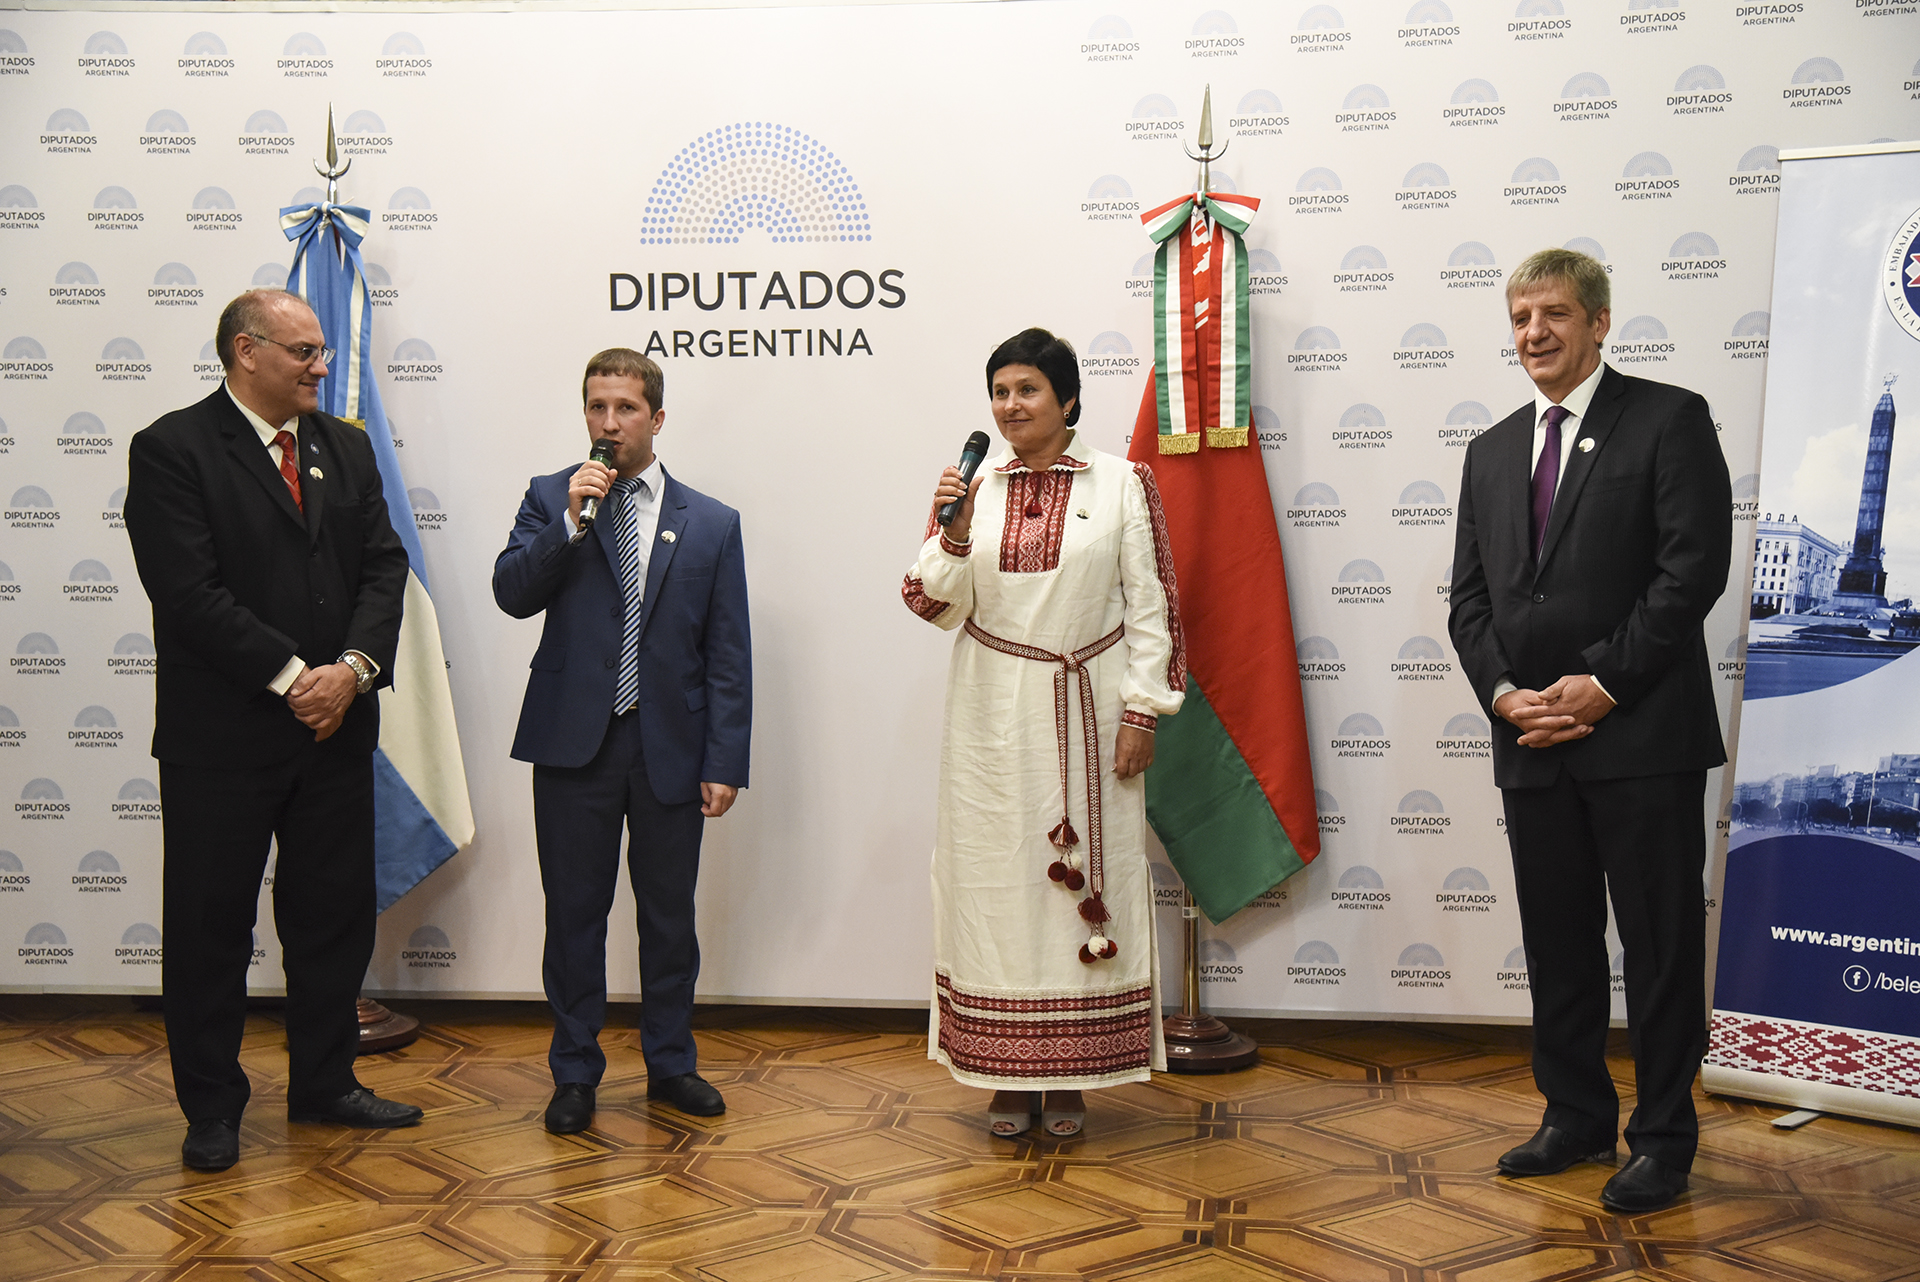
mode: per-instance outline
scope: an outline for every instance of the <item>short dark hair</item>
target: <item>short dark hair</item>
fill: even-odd
[[[1066,426],[1074,426],[1080,418],[1080,379],[1077,354],[1069,342],[1042,328],[1034,327],[1025,330],[1006,340],[994,349],[986,364],[986,384],[991,397],[994,374],[1007,365],[1027,365],[1038,369],[1049,381],[1059,403],[1064,407],[1072,402],[1065,415]]]
[[[641,381],[650,411],[657,412],[662,408],[664,375],[659,366],[649,358],[629,348],[617,347],[600,351],[590,359],[583,376],[582,388],[583,406],[587,399],[587,381],[596,376],[637,378]]]
[[[1590,322],[1596,317],[1599,311],[1610,307],[1610,282],[1605,265],[1589,255],[1574,250],[1549,248],[1534,253],[1521,263],[1508,278],[1505,294],[1510,307],[1516,297],[1549,283],[1563,281],[1573,289]]]
[[[256,337],[268,337],[258,332],[266,327],[272,307],[282,298],[290,298],[305,304],[305,300],[285,289],[261,288],[247,291],[232,299],[222,311],[216,326],[215,348],[224,369],[231,369],[235,359],[234,339],[243,332]]]

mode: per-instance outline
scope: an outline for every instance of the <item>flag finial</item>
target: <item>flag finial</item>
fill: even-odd
[[[330,102],[328,112],[326,151],[326,163],[324,168],[318,160],[314,162],[315,171],[328,181],[326,201],[329,205],[338,204],[338,180],[346,174],[351,165],[351,157],[343,163],[338,159],[333,107]]]
[[[1200,164],[1196,190],[1203,195],[1210,193],[1210,162],[1226,151],[1226,144],[1222,144],[1215,151],[1211,114],[1211,91],[1210,84],[1205,88],[1197,142],[1198,154],[1189,148],[1186,153]]]

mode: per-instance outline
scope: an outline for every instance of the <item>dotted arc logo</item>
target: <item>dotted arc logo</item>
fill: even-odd
[[[872,239],[872,227],[863,193],[844,162],[820,140],[790,126],[761,121],[730,124],[713,130],[688,143],[663,169],[654,186],[643,220],[642,244],[739,244],[743,233],[759,230],[775,244],[864,242]]]

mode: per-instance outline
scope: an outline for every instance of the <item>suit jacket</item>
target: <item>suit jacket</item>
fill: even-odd
[[[1535,410],[1531,402],[1475,439],[1466,452],[1459,500],[1449,630],[1463,668],[1490,716],[1496,683],[1506,674],[1520,687],[1540,689],[1567,674],[1592,673],[1618,704],[1582,739],[1542,749],[1520,747],[1514,730],[1496,716],[1493,753],[1496,783],[1503,787],[1546,787],[1563,768],[1579,779],[1623,778],[1712,768],[1726,762],[1702,623],[1727,584],[1732,538],[1729,475],[1705,399],[1685,389],[1625,376],[1608,366],[1576,434],[1554,502],[1538,565],[1534,562],[1529,535],[1531,455]]]
[[[640,705],[642,744],[652,788],[663,804],[698,800],[700,781],[747,786],[751,718],[751,644],[739,513],[676,481],[663,470],[664,484],[645,585],[640,636]],[[535,653],[511,756],[540,765],[578,768],[595,757],[613,714],[624,609],[617,568],[614,497],[579,544],[570,543],[566,526],[570,468],[532,480],[492,577],[496,602],[517,619],[547,612],[541,642]]]
[[[124,517],[140,577],[152,604],[157,655],[155,757],[171,764],[242,768],[281,764],[313,741],[313,734],[267,686],[294,654],[311,666],[331,664],[347,649],[359,650],[380,666],[379,684],[390,684],[409,566],[404,546],[391,526],[373,450],[363,431],[323,413],[301,416],[296,432],[304,515],[246,417],[222,385],[198,404],[166,415],[132,437]],[[362,697],[352,701],[340,728],[326,741],[334,750],[371,753],[378,742],[378,700]]]

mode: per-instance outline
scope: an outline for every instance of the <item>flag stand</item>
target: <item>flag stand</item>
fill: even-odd
[[[1245,1069],[1258,1061],[1258,1048],[1251,1038],[1237,1032],[1201,1009],[1198,936],[1199,912],[1189,891],[1184,894],[1182,909],[1183,943],[1182,1011],[1163,1018],[1163,1032],[1169,1071],[1191,1074],[1220,1073]]]

